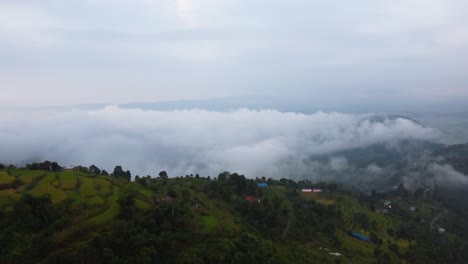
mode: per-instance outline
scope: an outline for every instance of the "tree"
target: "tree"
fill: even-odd
[[[360,213],[355,213],[353,217],[356,222],[363,228],[366,229],[369,227],[369,219],[367,215],[359,212]]]
[[[5,169],[5,165],[1,163],[0,164],[0,169]]]
[[[115,166],[114,170],[112,175],[117,178],[121,178],[130,181],[131,177],[131,175],[130,171],[124,171],[121,166],[117,165],[119,166]]]
[[[397,244],[393,243],[389,245],[388,248],[396,253],[400,252],[399,251],[399,248]]]
[[[130,190],[125,190],[120,196],[118,200],[118,202],[120,206],[120,216],[125,219],[131,219],[135,206],[135,197],[134,192]]]
[[[120,177],[125,176],[125,172],[123,171],[122,167],[118,165],[117,167],[116,165],[113,171],[112,175],[116,177]]]
[[[167,179],[168,177],[168,175],[166,171],[162,171],[158,173],[159,177]]]
[[[331,192],[335,192],[337,188],[337,184],[335,183],[329,183],[331,184],[327,184],[329,185],[327,186],[330,191]]]
[[[101,170],[96,166],[95,165],[91,165],[89,168],[89,172],[93,175],[99,175],[101,174]]]
[[[131,173],[128,169],[126,172],[126,179],[129,181],[131,181]]]
[[[177,196],[177,194],[174,189],[170,188],[167,192],[167,194],[169,197],[176,198]]]
[[[218,180],[223,181],[229,179],[230,175],[230,172],[226,171],[223,172],[218,175]]]
[[[159,173],[159,177],[163,180],[163,184],[166,184],[167,183],[168,175],[166,171],[162,171]]]
[[[52,162],[50,166],[50,169],[53,171],[58,171],[62,169],[62,167],[56,162]]]
[[[101,175],[106,176],[110,175],[109,174],[106,170],[102,170],[101,173]]]

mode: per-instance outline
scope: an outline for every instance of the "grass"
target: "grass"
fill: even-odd
[[[3,198],[18,198],[21,196],[13,189],[6,189],[4,190],[0,190],[0,199]]]
[[[80,184],[80,186],[79,191],[80,195],[87,197],[99,195],[99,192],[97,188],[96,187],[96,180],[91,178],[81,176],[79,177],[78,177]]]
[[[7,189],[5,190],[0,190],[0,208],[4,208],[12,204],[21,197],[14,189]]]
[[[94,179],[95,181],[95,186],[96,188],[99,192],[100,193],[107,196],[112,194],[111,186],[111,182],[107,180],[98,179]]]
[[[37,184],[40,185],[47,184],[51,184],[56,181],[57,181],[56,178],[55,173],[49,172],[47,172],[45,177],[40,180]]]
[[[40,184],[37,184],[29,193],[34,196],[41,196],[45,194],[46,194],[50,195],[52,203],[56,204],[61,202],[67,199],[68,197],[67,193],[62,190],[58,189],[51,185],[49,184],[44,183]]]
[[[140,199],[135,199],[135,206],[139,209],[147,209],[151,207],[150,204]]]
[[[11,171],[11,175],[16,177],[24,184],[29,184],[33,183],[34,179],[35,179],[45,174],[45,172],[44,171],[32,170],[16,170],[12,172]]]
[[[60,189],[64,190],[68,190],[75,189],[77,185],[77,177],[74,171],[65,171],[57,174],[60,184]]]
[[[80,196],[78,192],[74,190],[70,190],[66,191],[67,194],[73,202],[71,206],[75,209],[85,204],[85,198],[81,196]]]
[[[8,173],[4,171],[0,171],[0,185],[7,185],[11,183],[16,180],[16,178],[12,176],[8,175]]]
[[[326,205],[331,205],[335,203],[336,202],[332,199],[320,198],[322,199],[317,199],[316,202],[319,203]]]
[[[102,206],[106,203],[105,202],[100,196],[94,196],[86,198],[85,203],[89,206]]]
[[[339,235],[340,241],[345,249],[352,251],[356,250],[369,255],[373,254],[374,249],[373,248],[373,244],[366,242],[363,241],[340,232],[336,233]]]
[[[120,206],[117,201],[118,197],[119,190],[116,186],[113,190],[114,192],[110,198],[109,196],[108,203],[109,205],[107,209],[103,212],[91,218],[87,221],[85,222],[85,226],[89,227],[94,226],[101,226],[115,218],[118,214],[120,209]]]
[[[207,233],[211,233],[214,228],[218,223],[217,219],[212,215],[209,215],[205,216],[201,216],[202,224],[201,222],[201,227],[202,231]]]

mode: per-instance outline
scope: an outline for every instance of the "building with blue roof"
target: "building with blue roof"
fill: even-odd
[[[256,185],[260,188],[268,188],[269,185],[266,183],[259,183]]]
[[[369,238],[368,237],[356,232],[352,232],[352,236],[356,237],[357,238],[367,242],[371,242],[371,239]]]

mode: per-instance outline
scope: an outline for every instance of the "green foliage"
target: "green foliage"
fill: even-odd
[[[115,166],[114,170],[112,174],[114,177],[124,179],[128,181],[132,180],[131,179],[131,175],[130,171],[124,171],[121,166]]]
[[[6,175],[18,180],[18,186],[8,186],[0,192],[0,263],[338,263],[378,263],[382,261],[389,263],[457,263],[466,258],[467,251],[465,237],[449,230],[456,230],[461,234],[465,234],[466,222],[454,213],[447,214],[441,221],[448,231],[442,235],[428,230],[427,224],[422,224],[421,220],[429,221],[430,215],[423,210],[411,214],[399,208],[398,203],[394,202],[395,209],[387,214],[378,213],[379,199],[391,194],[376,192],[367,197],[344,193],[333,183],[313,183],[309,181],[296,182],[288,179],[249,179],[236,173],[223,172],[215,179],[198,175],[179,178],[169,178],[163,171],[158,178],[136,177],[134,182],[127,181],[129,174],[117,166],[112,177],[101,176],[92,165],[85,170],[56,172],[35,170],[9,169]],[[301,194],[300,188],[318,186],[324,189],[324,193],[308,196]],[[372,243],[364,242],[349,235],[352,230],[371,237]],[[268,182],[269,189],[257,189],[257,182]],[[419,200],[415,202],[435,207],[431,201]],[[398,194],[405,195],[406,190],[400,189]],[[369,210],[370,204],[374,205],[376,211]],[[339,252],[341,256],[333,256],[331,252]]]
[[[0,186],[4,185],[8,185],[13,183],[16,179],[15,177],[11,176],[6,172],[4,171],[0,171]]]
[[[88,170],[89,170],[89,174],[90,173],[93,175],[99,175],[101,174],[101,170],[95,165],[91,165]]]

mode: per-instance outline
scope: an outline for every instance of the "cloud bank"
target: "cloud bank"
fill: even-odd
[[[248,177],[297,177],[314,171],[314,165],[306,160],[312,155],[331,155],[335,152],[375,144],[407,139],[434,140],[438,137],[437,131],[404,118],[385,118],[376,120],[366,115],[357,115],[333,112],[329,113],[319,112],[313,114],[287,113],[271,110],[257,110],[242,109],[225,112],[210,111],[197,109],[170,111],[162,111],[131,109],[122,109],[115,106],[108,106],[103,109],[95,110],[20,112],[0,112],[0,161],[29,162],[50,159],[65,165],[96,165],[110,171],[116,164],[132,171],[133,175],[155,175],[162,170],[167,170],[171,177],[193,173],[214,176],[225,170],[243,173]],[[348,161],[343,157],[338,156],[329,158],[328,165],[338,173],[348,168]],[[367,169],[374,173],[379,173],[379,167],[374,164]]]
[[[434,163],[429,166],[429,171],[434,174],[434,178],[437,182],[437,183],[445,186],[449,185],[461,187],[465,187],[468,186],[468,177],[462,173],[461,173],[457,171],[450,165],[442,165]]]

